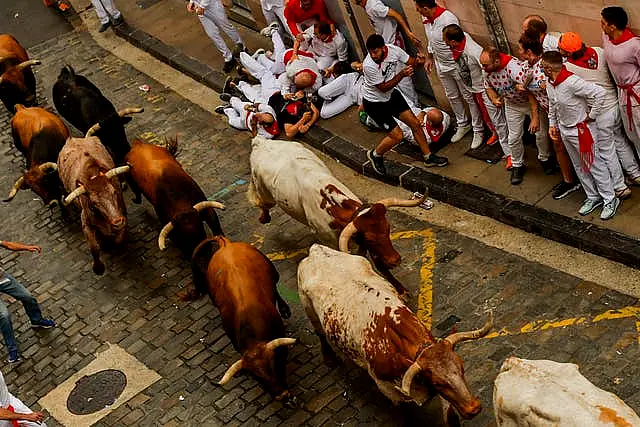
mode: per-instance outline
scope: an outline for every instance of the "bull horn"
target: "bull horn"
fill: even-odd
[[[172,222],[168,222],[161,231],[158,238],[158,245],[160,250],[162,251],[166,250],[166,239],[169,234],[173,229],[174,227]]]
[[[289,346],[293,345],[298,341],[294,338],[277,338],[273,340],[272,340],[265,345],[265,348],[268,350],[273,351],[277,348],[281,346]]]
[[[68,205],[75,199],[86,192],[86,188],[82,185],[81,185],[77,188],[66,197],[63,201],[63,205]]]
[[[444,340],[449,342],[451,345],[455,345],[460,342],[477,339],[487,335],[492,328],[493,324],[493,312],[491,311],[488,319],[484,326],[480,329],[475,330],[466,332],[458,332],[447,336]]]
[[[143,112],[145,110],[142,108],[126,108],[119,111],[118,110],[118,115],[121,117],[132,114],[139,113]]]
[[[207,201],[209,200],[200,202],[193,206],[194,209],[199,212],[200,210],[212,207],[217,209],[224,210],[226,209],[224,205],[222,203],[215,201]]]
[[[48,168],[52,168],[53,170],[57,170],[58,168],[57,164],[53,162],[46,162],[38,166],[39,170],[43,172]]]
[[[122,166],[111,169],[105,174],[106,178],[111,178],[118,175],[122,174],[127,173],[131,170],[129,165],[124,165],[126,166]]]
[[[231,380],[233,376],[239,372],[243,367],[243,361],[241,358],[228,368],[223,377],[218,384],[219,385],[224,385]]]
[[[16,66],[17,69],[22,70],[28,67],[41,64],[41,61],[36,59],[31,59],[21,63]]]
[[[407,200],[395,198],[391,198],[383,199],[378,202],[383,205],[387,208],[394,207],[416,207],[426,201],[428,196],[428,189],[425,189],[425,192],[421,199],[415,200]]]
[[[8,202],[12,200],[16,195],[21,188],[24,183],[24,177],[20,176],[22,177],[18,178],[11,190],[7,198],[2,201],[7,202]]]
[[[402,391],[405,395],[409,396],[411,391],[411,386],[414,378],[422,369],[417,361],[411,365],[405,373],[402,380]]]
[[[349,242],[353,235],[357,232],[357,228],[355,226],[353,221],[350,221],[347,225],[342,231],[339,237],[339,250],[346,253],[349,253]]]
[[[85,135],[85,138],[91,137],[92,136],[98,131],[102,128],[101,127],[99,123],[95,123],[91,128],[89,128]]]

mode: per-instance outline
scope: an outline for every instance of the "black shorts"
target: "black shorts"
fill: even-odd
[[[410,109],[404,97],[399,90],[394,89],[391,96],[390,100],[385,102],[374,102],[364,99],[363,102],[364,109],[368,116],[372,118],[378,126],[387,131],[391,131],[398,125],[394,118],[399,118],[401,113]]]

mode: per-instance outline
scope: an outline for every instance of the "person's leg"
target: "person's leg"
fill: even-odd
[[[231,107],[239,114],[241,114],[246,111],[245,109],[245,105],[250,105],[252,104],[248,102],[244,102],[238,97],[233,96],[235,97],[231,97],[230,102]]]
[[[99,20],[101,24],[105,24],[109,22],[110,21],[110,17],[105,8],[103,4],[104,3],[99,0],[90,0],[93,5]]]
[[[245,96],[248,99],[252,102],[255,102],[260,97],[261,93],[261,85],[252,85],[244,81],[240,81],[237,85],[237,87]]]
[[[259,100],[260,102],[267,103],[270,97],[275,93],[280,92],[280,86],[277,80],[273,74],[269,72],[265,72],[260,80],[261,82],[261,97]]]
[[[397,88],[405,97],[410,105],[410,107],[414,106],[418,107],[419,103],[418,94],[417,94],[413,80],[411,77],[405,77],[398,83]]]
[[[244,116],[244,112],[238,112],[235,107],[224,108],[224,114],[227,116],[229,125],[236,129],[241,130],[247,130],[245,123]]]
[[[339,76],[331,82],[321,87],[318,91],[318,95],[325,100],[329,100],[342,95],[349,93],[348,88],[350,78],[352,73],[344,74]]]
[[[275,31],[271,35],[273,46],[273,52],[272,57],[274,64],[272,70],[273,74],[277,75],[281,74],[285,72],[284,55],[287,49],[279,33]]]
[[[627,138],[623,128],[623,124],[620,112],[618,108],[614,108],[611,114],[615,117],[606,122],[611,128],[613,134],[614,146],[617,157],[624,172],[628,175],[631,180],[638,180],[640,184],[640,167],[635,157],[634,151],[632,146]]]
[[[396,126],[393,130],[382,139],[374,151],[375,155],[379,157],[383,156],[387,152],[397,145],[402,141],[402,132],[399,126]]]
[[[4,281],[0,286],[0,293],[4,293],[19,301],[23,304],[26,313],[32,323],[40,323],[43,319],[39,304],[33,295],[19,282],[12,276],[5,272],[9,281]]]
[[[268,70],[273,70],[275,63],[276,62],[268,58],[263,54],[261,54],[256,57],[257,62],[259,63]]]
[[[220,33],[219,29],[211,17],[212,13],[210,12],[208,7],[205,11],[204,15],[200,16],[199,17],[205,31],[210,38],[213,42],[223,57],[225,62],[231,61],[233,57],[232,53],[226,44]]]
[[[613,182],[607,161],[603,156],[600,150],[600,145],[597,138],[593,147],[594,155],[593,163],[590,168],[589,172],[595,184],[598,193],[600,197],[604,202],[606,204],[612,201],[616,196]],[[592,133],[598,134],[596,126],[592,126]]]
[[[521,105],[505,102],[505,114],[508,130],[508,143],[512,159],[513,168],[524,166],[524,147],[522,139],[523,131],[523,125],[528,108],[527,104]]]
[[[459,91],[469,107],[469,111],[471,115],[471,123],[474,134],[484,135],[484,127],[483,116],[481,111],[474,98],[474,94],[465,86],[461,79],[456,79],[456,83]]]
[[[506,120],[504,107],[502,108],[497,108],[489,99],[485,91],[477,98],[481,98],[482,104],[486,109],[488,115],[498,137],[503,153],[507,156],[511,155],[510,149],[508,143],[508,126]]]
[[[543,110],[539,110],[539,114],[540,128],[535,135],[536,139],[536,144],[538,152],[537,157],[539,161],[544,162],[548,161],[550,158],[550,148],[548,131],[549,129],[549,121],[547,112]]]
[[[617,123],[620,123],[617,105],[613,107],[599,116],[597,122],[598,136],[597,140],[598,144],[598,153],[605,163],[609,171],[614,188],[616,192],[624,191],[627,187],[625,183],[623,171],[615,149],[616,139],[615,131],[616,117],[618,117]]]
[[[273,7],[272,10],[278,18],[278,22],[280,29],[280,33],[281,37],[284,36],[285,32],[293,39],[294,38],[288,25],[284,13],[285,6],[281,6]]]
[[[252,57],[246,52],[241,52],[239,56],[239,60],[248,73],[260,81],[262,79],[263,75],[272,73],[260,63]]]
[[[597,201],[601,199],[596,187],[595,182],[591,174],[585,172],[581,167],[579,145],[577,131],[575,128],[570,130],[570,134],[568,130],[561,130],[561,138],[564,145],[565,145],[566,151],[576,172],[576,174],[583,188],[588,200]]]
[[[218,28],[223,30],[227,35],[234,43],[244,45],[239,33],[233,25],[229,21],[224,8],[220,0],[212,0],[209,6],[205,11],[205,13],[210,12],[210,17],[217,26]]]
[[[452,109],[455,115],[458,128],[462,128],[470,126],[470,120],[465,108],[463,100],[456,81],[455,72],[450,72],[446,73],[438,73],[438,77],[439,77],[445,93],[450,103]]]
[[[326,119],[330,118],[334,116],[343,112],[354,104],[352,97],[348,94],[343,94],[329,101],[325,100],[322,106],[320,113],[321,118]]]
[[[412,111],[409,109],[400,113],[398,118],[410,128],[414,140],[418,145],[422,151],[423,155],[427,156],[431,154],[423,129],[420,122]],[[400,130],[400,134],[403,131],[398,127]]]
[[[113,0],[97,0],[97,2],[101,2],[104,7],[106,11],[114,20],[118,20],[121,16],[121,12],[117,9]]]
[[[18,351],[18,346],[16,341],[11,319],[11,315],[5,303],[0,298],[0,329],[2,332],[4,341],[7,348],[9,354],[14,353]]]
[[[635,147],[636,152],[640,154],[640,105],[637,105],[632,99],[631,115],[632,122],[631,122],[628,109],[627,110],[626,92],[622,90],[619,90],[619,97],[620,113],[624,130],[628,137]],[[636,92],[640,92],[640,84],[636,85]]]

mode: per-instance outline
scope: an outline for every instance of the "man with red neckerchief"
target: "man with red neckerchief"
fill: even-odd
[[[603,32],[603,48],[606,61],[618,87],[619,102],[624,128],[628,136],[635,145],[636,151],[640,152],[640,38],[628,28],[628,15],[622,7],[605,7],[601,12],[601,25]]]
[[[542,59],[542,68],[549,81],[546,86],[549,100],[549,132],[552,138],[561,137],[587,197],[578,212],[583,217],[602,207],[600,219],[607,220],[614,216],[621,202],[616,196],[607,163],[600,148],[599,135],[596,121],[603,112],[602,102],[605,92],[603,88],[593,83],[587,82],[571,72],[563,65],[562,55],[554,50],[543,54]]]
[[[0,427],[47,427],[43,421],[45,417],[42,412],[32,412],[24,403],[9,392],[2,373],[0,371]]]
[[[569,32],[562,35],[559,42],[560,53],[567,58],[565,65],[567,69],[587,81],[596,84],[605,90],[605,95],[602,101],[604,113],[597,120],[602,152],[610,152],[606,157],[610,159],[609,169],[611,173],[617,197],[624,199],[629,197],[631,193],[624,180],[623,169],[629,177],[630,182],[640,184],[640,168],[635,158],[633,150],[624,133],[619,106],[617,88],[611,77],[602,48],[586,46],[577,33]]]
[[[484,50],[480,57],[480,61],[486,73],[485,86],[487,95],[491,102],[498,108],[504,107],[508,130],[508,142],[510,153],[511,157],[512,169],[510,181],[512,185],[519,185],[523,180],[525,171],[524,154],[524,146],[522,140],[525,116],[530,114],[531,120],[529,131],[536,134],[536,143],[538,150],[538,159],[543,165],[550,160],[549,140],[545,130],[541,133],[540,128],[539,106],[534,96],[529,92],[522,92],[518,90],[518,85],[523,85],[528,74],[528,63],[500,52],[494,48],[489,48]]]

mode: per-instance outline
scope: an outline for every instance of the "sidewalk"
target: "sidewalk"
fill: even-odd
[[[523,229],[635,267],[640,267],[640,255],[637,250],[640,233],[640,188],[634,188],[634,197],[623,202],[615,218],[607,222],[599,220],[598,213],[582,218],[576,213],[584,197],[583,192],[577,192],[560,201],[552,200],[551,189],[560,179],[559,172],[551,176],[544,175],[536,158],[534,146],[527,146],[528,171],[521,186],[510,186],[509,173],[504,168],[503,162],[493,165],[464,155],[470,144],[469,136],[460,142],[443,148],[439,154],[449,157],[450,165],[444,168],[424,168],[417,148],[404,146],[387,155],[389,176],[383,180],[418,192],[427,185],[433,198]],[[128,24],[115,28],[117,34],[214,89],[220,90],[224,77],[221,71],[224,62],[195,16],[187,13],[184,0],[158,0],[141,2],[118,2]],[[355,107],[335,118],[321,121],[317,127],[304,138],[306,142],[332,155],[358,171],[377,178],[368,164],[365,153],[376,145],[384,134],[369,131],[359,123]],[[252,30],[235,23],[248,49],[270,48],[270,41]],[[87,0],[73,0],[76,10],[81,11],[91,4]],[[98,25],[92,10],[87,12],[93,22]]]

